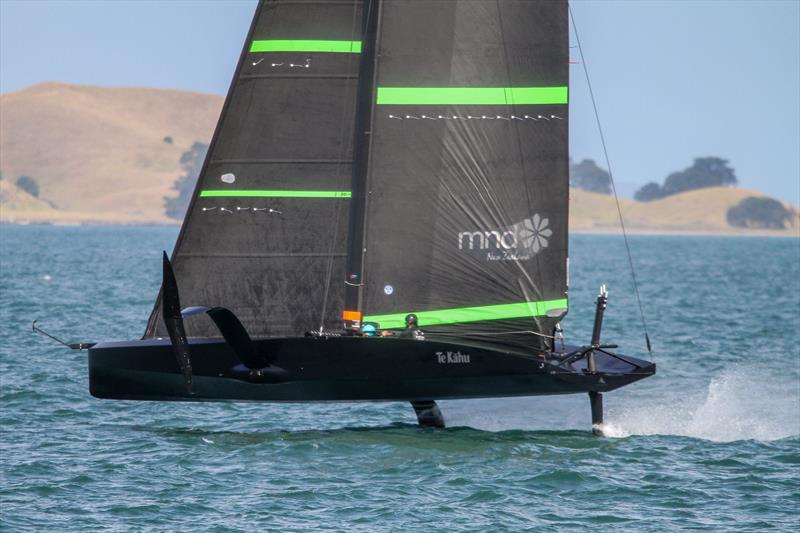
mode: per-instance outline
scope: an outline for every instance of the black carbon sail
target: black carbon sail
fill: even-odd
[[[215,305],[233,310],[253,337],[297,336],[310,329],[341,327],[346,237],[349,213],[353,124],[362,29],[360,0],[340,1],[262,0],[259,4],[173,254],[172,261],[184,305]],[[201,317],[186,321],[189,336],[220,336],[211,320]],[[144,337],[166,336],[159,303],[155,305]]]
[[[569,49],[566,1],[508,0],[442,0],[423,2],[411,0],[383,0],[370,3],[378,8],[373,24],[374,46],[365,41],[362,61],[372,61],[371,81],[360,85],[359,113],[369,115],[367,145],[357,147],[366,159],[362,173],[354,176],[353,220],[363,220],[351,228],[350,256],[345,318],[378,323],[381,328],[402,328],[405,314],[415,312],[424,331],[537,347],[546,345],[540,334],[549,335],[567,310],[568,120]]]

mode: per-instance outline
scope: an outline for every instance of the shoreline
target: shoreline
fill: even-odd
[[[782,238],[800,238],[800,228],[794,228],[782,230],[754,229],[750,230],[724,229],[700,229],[648,228],[626,227],[626,235],[657,236],[714,237],[759,237]],[[167,228],[180,227],[182,221],[156,220],[61,220],[18,220],[0,219],[0,226],[45,226],[70,228],[79,227],[160,227]],[[618,228],[583,228],[570,229],[569,233],[576,235],[607,235],[620,236],[623,232]]]
[[[762,237],[785,238],[800,238],[800,228],[794,228],[782,230],[754,229],[741,231],[734,228],[729,230],[725,229],[713,230],[715,229],[702,229],[694,230],[663,228],[634,228],[626,227],[626,235],[632,235],[655,236],[680,236],[703,237]],[[570,229],[569,234],[596,235],[622,235],[622,231],[618,229],[614,230],[605,228],[578,228],[580,229]]]

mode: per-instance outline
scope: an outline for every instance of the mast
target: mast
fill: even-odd
[[[355,118],[350,220],[348,231],[348,250],[346,272],[343,318],[346,329],[358,329],[361,319],[361,291],[364,281],[364,241],[366,218],[366,208],[369,194],[368,187],[369,157],[371,146],[374,103],[377,38],[381,4],[380,0],[364,0],[362,9],[363,21],[362,42]]]

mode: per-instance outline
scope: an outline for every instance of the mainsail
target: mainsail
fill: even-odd
[[[382,328],[401,328],[406,314],[415,313],[426,332],[538,346],[567,311],[568,111],[568,37],[566,1],[526,0],[317,0],[261,1],[173,255],[173,262],[185,305],[220,305],[235,311],[252,336],[294,336],[311,329],[375,322]],[[186,326],[191,336],[218,336],[210,321],[195,320]],[[149,321],[146,337],[164,336],[158,304]]]
[[[362,29],[360,0],[339,1],[263,0],[259,4],[190,205],[173,253],[173,264],[184,305],[224,306],[236,314],[253,337],[300,335],[308,329],[341,326],[346,237],[349,213],[353,124]],[[200,317],[187,320],[187,333],[192,336],[220,336],[210,319]],[[145,337],[166,336],[158,301],[149,320]]]
[[[416,313],[423,331],[541,347],[567,308],[568,114],[568,36],[567,1],[511,0],[381,0],[367,3],[378,11],[368,21],[366,34],[374,33],[374,42],[364,42],[362,62],[372,62],[371,80],[360,85],[358,110],[369,119],[360,151],[367,162],[354,172],[352,229],[344,319],[377,322],[381,328],[401,328],[406,313]]]

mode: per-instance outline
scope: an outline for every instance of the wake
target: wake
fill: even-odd
[[[800,435],[800,379],[796,373],[770,376],[763,366],[737,365],[724,370],[704,383],[676,382],[674,387],[657,390],[641,388],[629,393],[623,389],[606,395],[605,433],[607,437],[622,438],[637,435],[669,435],[695,438],[718,442],[745,440],[772,441]],[[448,427],[465,426],[488,431],[527,430],[555,430],[576,429],[590,431],[588,398],[582,394],[568,396],[446,401],[440,402]]]
[[[725,371],[710,380],[704,395],[699,398],[677,395],[667,402],[653,402],[649,405],[625,406],[608,416],[608,436],[651,435],[677,435],[719,442],[742,440],[772,441],[800,435],[800,383],[795,376],[766,376],[762,366],[737,366]]]

